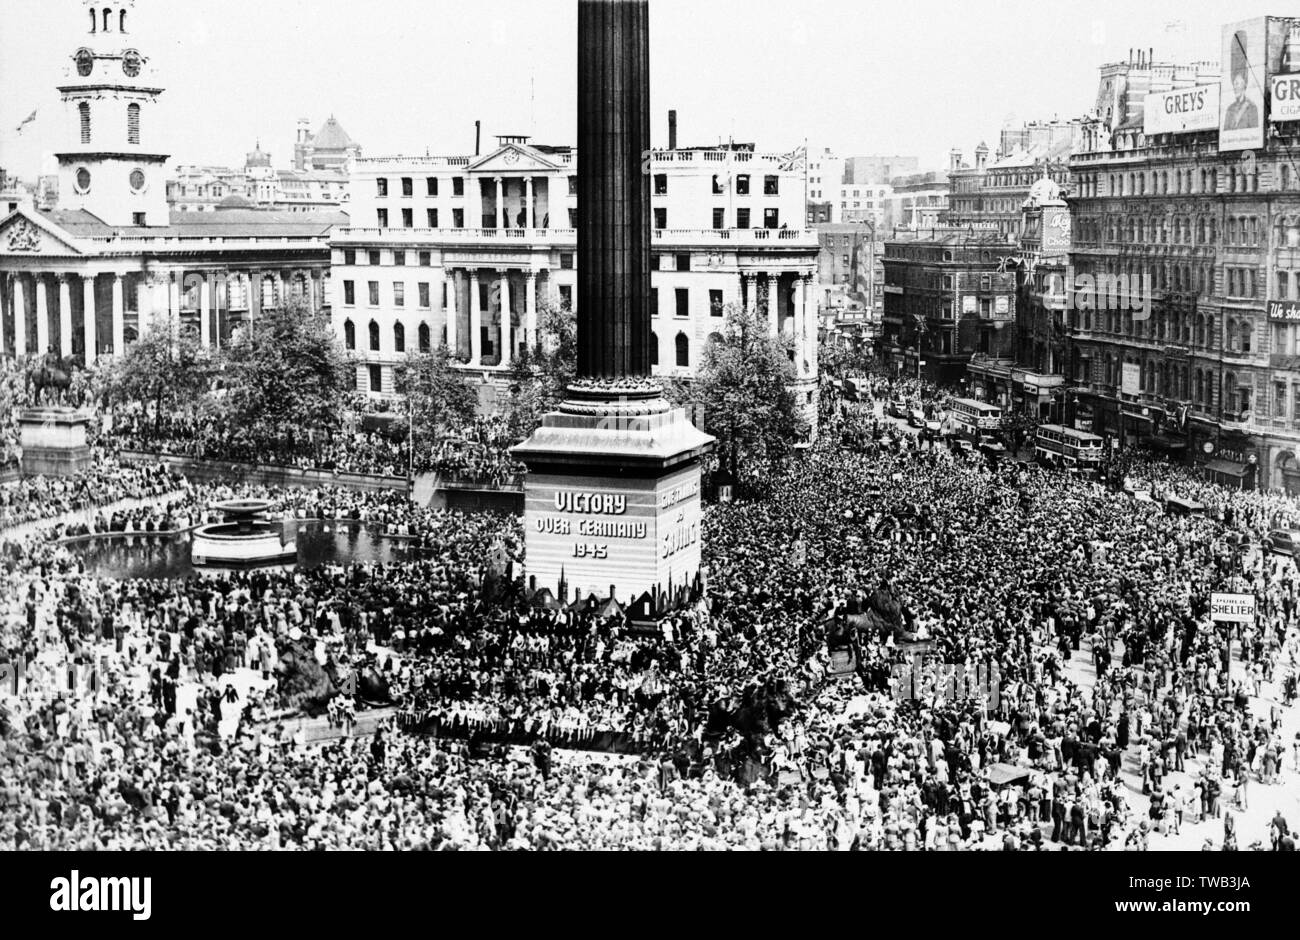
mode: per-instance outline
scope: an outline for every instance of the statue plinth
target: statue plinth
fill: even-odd
[[[715,440],[694,427],[682,409],[673,408],[660,397],[657,386],[644,382],[644,396],[627,386],[617,400],[601,399],[603,383],[575,383],[559,410],[545,416],[541,427],[511,452],[530,469],[525,479],[526,582],[531,590],[547,589],[563,602],[593,594],[631,606],[648,594],[655,611],[683,604],[698,589],[701,559],[701,460]]]
[[[87,439],[89,416],[72,408],[44,406],[21,409],[18,416],[20,442],[22,453],[20,468],[24,475],[51,475],[68,476],[80,474],[89,468],[92,458]]]

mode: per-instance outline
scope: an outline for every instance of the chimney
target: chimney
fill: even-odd
[[[677,146],[677,114],[676,110],[669,110],[668,115],[668,126],[669,130],[668,145],[668,150],[676,150]]]
[[[474,152],[475,156],[480,156],[481,134],[481,121],[475,120],[475,147]]]

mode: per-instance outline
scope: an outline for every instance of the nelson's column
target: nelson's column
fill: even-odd
[[[578,84],[577,375],[564,401],[513,454],[529,467],[525,485],[526,581],[533,590],[549,589],[562,600],[594,594],[628,604],[648,594],[656,611],[680,602],[699,584],[701,553],[700,461],[715,439],[695,429],[683,410],[671,408],[650,376],[650,144],[648,0],[578,0]]]

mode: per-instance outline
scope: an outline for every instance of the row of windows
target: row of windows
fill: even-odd
[[[406,327],[400,322],[394,324],[392,329],[393,347],[396,352],[406,352]],[[418,348],[422,353],[431,350],[431,331],[428,324],[422,323],[418,326],[417,335]],[[377,322],[371,320],[368,326],[369,350],[380,351],[381,330]],[[348,350],[356,350],[356,330],[352,319],[347,319],[344,323],[344,343]]]
[[[1108,188],[1107,194],[1114,196],[1187,194],[1192,193],[1215,193],[1218,188],[1218,170],[1211,168],[1138,171],[1105,174],[1104,180]],[[1259,168],[1228,166],[1224,168],[1226,192],[1258,192]],[[1081,174],[1078,179],[1080,195],[1084,197],[1101,197],[1102,173]],[[1283,164],[1279,180],[1282,188],[1291,188],[1289,167]]]
[[[676,316],[685,318],[690,316],[690,288],[674,288],[674,308]],[[722,317],[724,308],[723,291],[719,289],[709,289],[709,307],[711,316]],[[393,307],[406,307],[406,283],[399,281],[391,284]],[[426,282],[417,282],[418,307],[422,309],[431,309],[431,295],[430,284]],[[367,281],[367,297],[369,306],[378,307],[381,303],[381,287],[379,281]],[[351,280],[343,280],[344,306],[356,306],[356,283]],[[480,307],[486,309],[491,295],[491,284],[482,281],[479,285],[480,297]],[[651,313],[656,317],[659,312],[658,288],[651,288]],[[447,308],[447,286],[444,281],[441,292],[441,306]],[[561,292],[570,285],[561,285]]]
[[[130,103],[127,107],[127,137],[128,143],[138,145],[140,141],[140,113],[141,109],[139,103]],[[90,144],[92,139],[91,108],[89,102],[81,102],[78,106],[80,133],[80,141],[84,144]]]
[[[431,297],[430,284],[426,282],[418,282],[417,287],[418,306],[423,309],[431,308]],[[405,282],[392,282],[392,291],[393,305],[397,307],[406,306]],[[356,302],[355,282],[351,280],[343,280],[344,306],[355,306]],[[380,306],[380,282],[370,280],[367,284],[368,292],[368,302],[370,306]],[[446,307],[447,299],[446,283],[442,287],[442,305]],[[485,288],[489,285],[483,284],[480,288]]]
[[[405,198],[414,196],[415,186],[415,177],[400,177],[398,180],[400,195]],[[439,178],[434,176],[425,177],[424,188],[424,195],[431,197],[439,196]],[[390,179],[379,176],[376,180],[376,195],[380,198],[387,198],[390,193]],[[459,197],[464,196],[464,189],[465,177],[452,177],[452,196]],[[577,195],[577,177],[571,175],[568,179],[568,187],[569,195]]]

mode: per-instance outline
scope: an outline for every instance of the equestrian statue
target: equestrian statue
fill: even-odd
[[[70,404],[70,395],[76,363],[72,357],[62,359],[50,346],[43,357],[28,369],[26,378],[29,392],[29,399],[34,406],[65,406]]]

